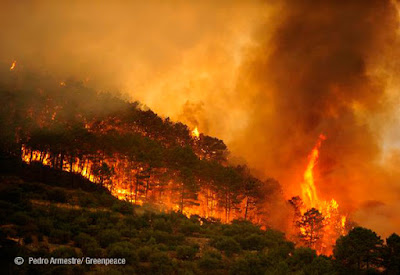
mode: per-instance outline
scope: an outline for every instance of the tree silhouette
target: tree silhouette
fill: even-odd
[[[93,173],[95,176],[99,178],[99,182],[101,186],[110,185],[111,185],[111,177],[115,174],[114,169],[115,168],[111,167],[104,162],[99,166],[94,168]]]
[[[225,209],[225,222],[229,222],[232,210],[236,208],[240,202],[240,197],[242,184],[240,174],[232,167],[222,167],[218,175],[217,188],[219,205]]]
[[[386,247],[384,248],[383,255],[383,264],[386,269],[387,274],[400,274],[400,236],[394,233],[393,234],[389,236],[386,240]]]
[[[301,220],[297,222],[297,226],[298,226],[300,230],[300,234],[299,236],[302,242],[310,248],[314,248],[318,240],[322,238],[323,232],[322,233],[323,226],[323,222],[324,218],[321,213],[316,208],[311,208],[306,212],[302,215]]]
[[[180,173],[179,180],[180,181],[178,189],[179,195],[179,210],[182,214],[185,206],[190,205],[198,205],[197,202],[196,203],[199,187],[193,175],[193,171],[187,168],[183,168]]]
[[[381,256],[383,240],[374,232],[372,230],[360,227],[355,227],[345,236],[341,236],[336,242],[333,253],[335,258],[340,262],[346,266],[353,268],[355,267],[359,270],[366,268],[367,270],[371,267],[377,267],[381,266]]]

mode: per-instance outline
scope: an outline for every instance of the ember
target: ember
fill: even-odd
[[[196,128],[195,126],[194,131],[193,129],[191,133],[192,137],[193,137],[198,139],[200,134],[199,133],[197,126]]]
[[[10,66],[10,71],[14,70],[16,66],[16,61],[13,61],[11,67]]]

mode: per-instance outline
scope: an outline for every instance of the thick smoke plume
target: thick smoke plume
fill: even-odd
[[[37,1],[1,1],[0,6],[0,62],[9,65],[17,59],[17,68],[24,67],[48,72],[61,80],[71,76],[82,80],[89,86],[101,89],[122,90],[129,98],[139,100],[160,114],[187,123],[192,127],[199,126],[199,130],[226,140],[233,154],[232,161],[242,157],[259,176],[271,176],[279,180],[287,197],[300,194],[299,186],[309,153],[321,132],[327,136],[321,147],[320,159],[317,165],[316,185],[321,199],[335,198],[343,209],[352,213],[354,219],[362,225],[369,226],[383,235],[400,229],[400,223],[394,214],[399,211],[400,188],[399,153],[392,148],[400,147],[397,114],[399,89],[399,20],[395,2],[387,0],[314,1],[310,0],[258,1],[174,1],[170,3],[159,1]]]
[[[385,218],[379,217],[380,223],[386,218],[385,225],[376,224],[372,227],[378,230],[395,220],[395,212],[375,210],[371,211],[374,206],[367,201],[378,201],[376,208],[391,208],[400,195],[399,185],[393,186],[386,167],[381,166],[384,124],[382,120],[390,107],[387,91],[389,83],[388,70],[394,70],[389,60],[397,57],[396,48],[399,25],[397,12],[391,1],[297,1],[283,1],[276,26],[271,37],[261,27],[256,36],[257,46],[249,50],[247,59],[243,66],[242,79],[238,81],[238,89],[252,98],[250,105],[254,114],[244,137],[248,145],[247,158],[260,169],[264,167],[272,173],[276,173],[289,194],[296,194],[308,154],[320,133],[326,134],[327,139],[322,146],[318,168],[317,187],[321,195],[326,199],[336,198],[345,210],[356,211],[356,220],[361,223],[367,222],[362,212],[369,211],[369,225],[378,212],[385,212]]]

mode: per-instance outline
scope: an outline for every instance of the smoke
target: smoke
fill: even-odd
[[[259,2],[247,3],[243,1],[190,1],[174,1],[170,4],[163,1],[59,1],[41,0],[16,2],[11,0],[0,2],[0,21],[3,26],[0,31],[0,57],[2,61],[10,63],[15,59],[19,65],[44,70],[62,77],[74,76],[83,80],[87,79],[89,85],[102,89],[122,90],[130,95],[132,99],[140,100],[163,115],[176,116],[181,113],[181,106],[188,101],[196,103],[215,96],[216,100],[208,110],[215,109],[232,88],[235,69],[240,64],[240,51],[242,46],[248,39],[252,25],[264,18],[265,4]]]
[[[283,1],[278,20],[271,38],[261,27],[255,37],[259,45],[250,49],[243,65],[238,87],[245,97],[250,89],[253,100],[249,103],[254,115],[238,148],[246,143],[246,158],[259,169],[266,169],[280,180],[288,194],[300,194],[298,189],[307,156],[321,132],[328,137],[322,146],[318,168],[317,187],[321,195],[326,199],[336,198],[344,209],[351,211],[362,208],[365,201],[373,200],[382,201],[389,205],[399,199],[399,187],[393,188],[389,174],[385,166],[380,164],[386,121],[382,120],[387,115],[391,107],[386,93],[391,75],[395,73],[396,66],[389,61],[399,57],[396,51],[399,25],[397,12],[391,1]],[[362,224],[366,221],[359,214],[355,219]],[[376,223],[374,229],[385,228]],[[371,226],[373,214],[368,222]],[[378,223],[382,223],[382,215]]]
[[[393,147],[400,147],[397,115],[399,92],[398,12],[393,2],[388,0],[315,1],[309,0],[257,1],[174,1],[170,3],[163,1],[35,1],[1,1],[0,6],[0,61],[10,64],[17,59],[17,65],[47,72],[63,80],[71,76],[85,81],[86,85],[103,90],[122,90],[130,99],[139,100],[160,114],[198,127],[201,132],[219,137],[227,142],[235,160],[242,156],[255,173],[264,178],[271,176],[279,180],[286,197],[301,194],[299,186],[309,153],[322,132],[328,139],[322,143],[316,178],[319,196],[328,200],[335,197],[342,208],[353,213],[356,221],[383,234],[400,229],[388,212],[381,216],[382,208],[390,212],[400,197],[399,174],[396,170],[397,157]],[[370,201],[383,202],[370,205]]]

